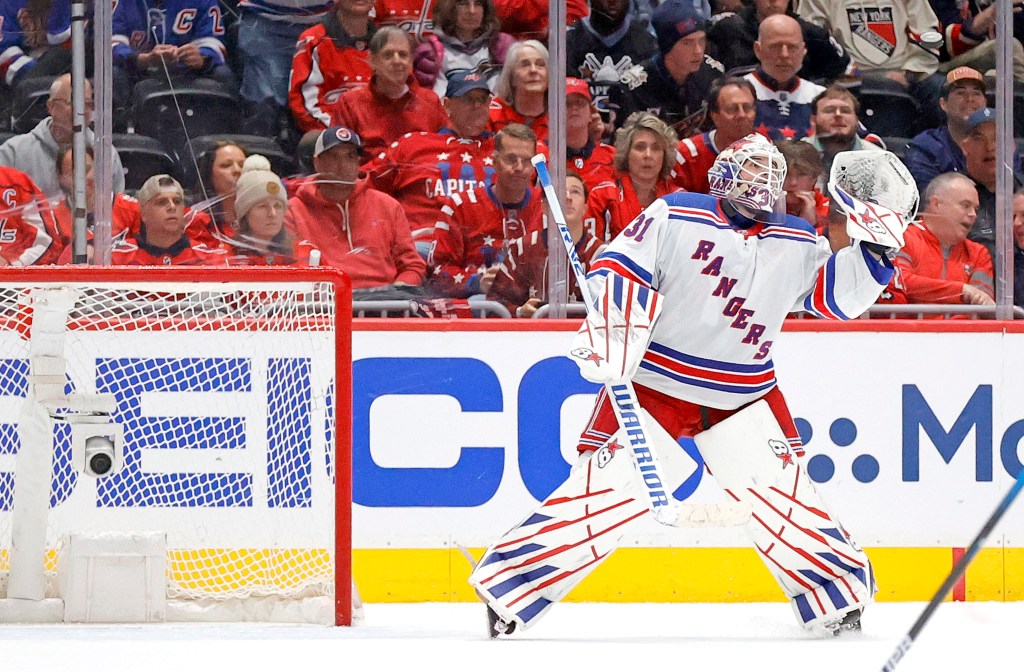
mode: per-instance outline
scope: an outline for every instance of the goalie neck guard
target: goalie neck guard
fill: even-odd
[[[763,136],[753,133],[734,143],[720,153],[708,173],[710,194],[726,201],[743,214],[756,220],[774,212],[776,204],[783,194],[783,186],[787,171],[785,159],[779,150]]]

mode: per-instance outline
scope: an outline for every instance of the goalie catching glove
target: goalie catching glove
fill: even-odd
[[[609,274],[597,301],[597,306],[591,309],[575,338],[569,355],[579,367],[582,376],[589,381],[602,384],[632,378],[646,351],[652,331],[661,312],[663,300],[660,294],[644,285],[614,274]]]

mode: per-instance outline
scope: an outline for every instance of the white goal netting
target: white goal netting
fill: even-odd
[[[182,281],[180,273],[153,283],[143,270],[126,282],[93,282],[89,277],[61,282],[9,282],[10,276],[0,276],[0,597],[5,597],[6,577],[20,556],[11,549],[19,512],[44,508],[15,502],[31,489],[27,466],[17,458],[21,450],[46,452],[48,503],[45,521],[46,595],[53,595],[62,539],[71,532],[166,532],[167,600],[224,609],[224,605],[321,598],[328,611],[333,611],[337,560],[335,546],[340,507],[336,506],[337,376],[348,386],[347,313],[339,323],[337,284],[276,274],[252,281]],[[50,404],[48,432],[34,437],[23,420],[28,406],[40,405],[59,388],[53,375],[63,375],[63,395],[102,395],[113,403],[108,419],[123,431],[123,450],[110,474],[95,478],[76,467],[72,425]],[[343,503],[343,535],[348,535],[347,502]],[[242,612],[228,618],[255,618]]]

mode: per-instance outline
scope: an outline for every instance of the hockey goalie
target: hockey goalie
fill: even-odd
[[[870,561],[828,509],[808,477],[799,435],[775,376],[772,347],[789,312],[802,311],[834,321],[856,318],[876,301],[894,273],[890,258],[903,245],[903,233],[916,208],[916,189],[910,180],[914,207],[898,210],[860,199],[848,180],[832,189],[847,216],[851,245],[834,253],[807,221],[780,213],[786,168],[781,152],[763,137],[753,133],[721,152],[709,173],[711,195],[677,192],[660,198],[639,215],[592,264],[586,281],[594,302],[568,353],[586,379],[605,385],[578,443],[579,459],[565,482],[531,514],[487,549],[469,580],[487,606],[491,638],[532,626],[617,547],[620,540],[639,519],[662,512],[642,455],[630,451],[637,411],[670,483],[681,437],[693,437],[706,468],[732,501],[750,511],[743,528],[790,603],[800,626],[829,635],[860,629],[860,617],[877,589]],[[905,179],[893,162],[874,161],[879,184],[893,185]],[[640,409],[622,408],[619,394],[631,385]]]

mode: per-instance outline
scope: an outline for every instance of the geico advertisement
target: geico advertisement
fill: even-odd
[[[354,333],[353,457],[357,547],[484,546],[522,519],[567,476],[578,436],[590,414],[596,386],[583,380],[565,354],[572,332],[413,332]],[[873,546],[966,546],[1007,490],[1021,465],[1020,439],[1024,431],[1024,335],[992,333],[887,333],[783,332],[773,354],[780,382],[808,448],[804,465],[834,511],[861,544]],[[632,533],[627,543],[645,546],[717,546],[748,545],[741,529],[672,530],[651,522]],[[677,486],[676,493],[697,502],[724,500],[712,478],[699,470]],[[999,526],[1006,544],[1024,545],[1024,501]]]
[[[67,390],[107,392],[117,399],[112,419],[125,429],[123,465],[115,474],[96,479],[76,472],[66,427],[57,426],[51,438],[51,524],[63,529],[168,530],[172,535],[201,533],[208,543],[328,544],[331,530],[333,465],[330,454],[333,356],[325,334],[245,336],[237,333],[173,334],[173,338],[125,334],[95,334],[74,346]],[[565,353],[572,331],[461,331],[448,324],[424,330],[354,332],[352,365],[354,542],[360,548],[441,548],[453,545],[483,546],[528,515],[568,474],[578,435],[591,412],[596,386],[583,380]],[[1024,429],[1022,334],[783,332],[773,354],[781,383],[807,444],[806,468],[835,512],[861,544],[873,546],[954,546],[967,544],[1010,485],[1021,464],[1020,440]],[[29,379],[25,356],[0,361],[0,533],[9,525],[13,502],[16,456],[24,441],[18,430]],[[648,546],[746,546],[741,529],[677,530],[650,523],[637,527],[626,543]],[[723,500],[717,485],[694,462],[693,472],[670,486],[678,496],[697,503]],[[994,540],[1024,546],[1024,504],[1013,509]],[[679,448],[700,459],[690,441]]]

